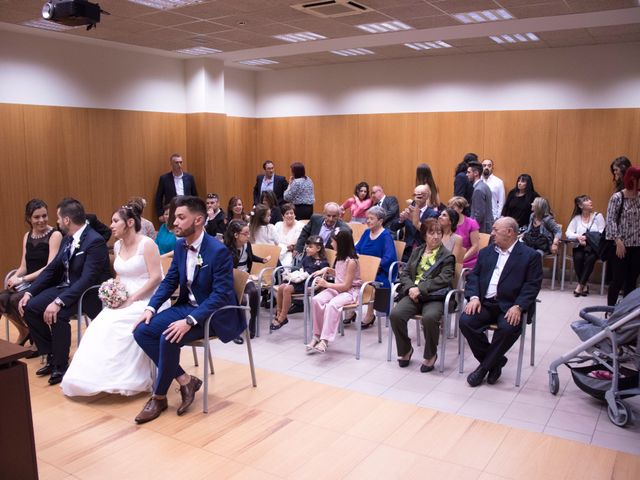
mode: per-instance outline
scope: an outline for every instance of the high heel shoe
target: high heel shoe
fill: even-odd
[[[414,352],[414,350],[412,347],[408,355],[410,356],[406,359],[399,358],[398,361],[398,363],[399,367],[403,368],[407,367],[410,363],[411,358]]]
[[[427,373],[433,371],[437,362],[437,354],[436,354],[432,365],[427,365],[423,363],[421,364],[420,368],[420,372],[423,373]]]
[[[367,329],[374,325],[376,319],[375,315],[373,318],[374,319],[369,322],[362,322],[361,324],[361,328],[362,330]]]
[[[589,295],[589,287],[588,286],[584,288],[583,289],[581,293],[581,296],[585,297]]]
[[[21,346],[25,346],[26,342],[29,341],[31,345],[33,345],[33,341],[32,341],[30,333],[28,333],[24,338],[18,341],[18,344]]]
[[[582,292],[577,290],[576,288],[573,293],[574,297],[580,297],[582,294]]]

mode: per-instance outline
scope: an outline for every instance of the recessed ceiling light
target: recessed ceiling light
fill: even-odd
[[[267,59],[255,59],[251,60],[239,61],[238,63],[255,66],[263,65],[276,64],[280,62],[278,62],[273,60]]]
[[[129,0],[130,2],[153,8],[160,9],[169,9],[178,8],[186,6],[201,3],[205,0]]]
[[[526,33],[524,34],[506,34],[498,36],[491,36],[490,38],[495,42],[499,44],[510,43],[523,43],[533,41],[538,41],[541,39],[533,33]]]
[[[190,55],[196,56],[212,54],[221,52],[221,50],[206,47],[198,46],[200,47],[195,47],[177,50],[175,50],[176,53],[180,53]]]
[[[54,31],[64,31],[72,29],[77,28],[77,26],[69,26],[61,24],[46,20],[41,18],[42,19],[36,19],[23,22],[22,25],[42,29]]]
[[[490,10],[477,11],[453,14],[452,16],[459,21],[466,24],[506,20],[516,18],[504,9],[496,9]]]
[[[415,50],[426,50],[430,49],[449,48],[453,46],[443,41],[435,41],[433,42],[407,43],[403,44],[406,46]]]
[[[382,33],[398,31],[409,30],[414,28],[400,21],[390,21],[388,22],[375,23],[356,25],[357,29],[358,28],[369,33]]]
[[[275,35],[274,38],[293,43],[325,39],[328,38],[322,35],[311,32],[298,32],[292,33],[279,35]]]
[[[331,53],[342,56],[357,56],[374,54],[374,52],[370,50],[362,48],[355,48],[355,49],[333,50]]]

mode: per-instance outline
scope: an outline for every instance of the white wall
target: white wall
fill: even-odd
[[[171,112],[186,112],[184,72],[182,60],[106,47],[0,30],[0,103],[28,104]]]
[[[226,114],[230,116],[247,117],[252,118],[256,116],[256,100],[255,89],[256,73],[252,71],[229,68],[226,68],[224,74],[224,91],[225,110]]]
[[[257,73],[256,94],[256,117],[269,117],[377,113],[549,109],[609,108],[640,107],[640,43],[588,46],[431,57],[426,54],[424,58],[325,66],[263,72]]]

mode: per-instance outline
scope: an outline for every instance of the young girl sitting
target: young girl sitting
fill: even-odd
[[[336,252],[336,260],[334,268],[326,267],[312,274],[324,276],[316,282],[316,286],[326,289],[313,298],[312,312],[313,324],[313,339],[306,346],[308,353],[318,352],[322,353],[326,352],[329,343],[335,339],[341,314],[340,309],[345,305],[356,302],[361,284],[358,257],[355,248],[351,231],[339,231],[332,239],[332,245]],[[331,282],[326,279],[324,275],[333,275],[335,279]]]
[[[270,224],[271,218],[271,211],[268,206],[259,203],[255,208],[254,214],[251,219],[249,224],[250,236],[250,241],[255,244],[269,244],[278,245],[278,240],[274,224]]]
[[[287,313],[291,304],[293,294],[303,294],[305,282],[303,281],[298,283],[283,283],[278,286],[277,295],[277,305],[278,311],[270,326],[271,331],[277,330],[288,323]],[[319,270],[328,266],[322,238],[316,234],[307,238],[305,250],[306,254],[302,261],[302,267],[303,271],[310,275]]]
[[[224,238],[224,243],[230,251],[232,255],[234,268],[247,272],[251,272],[253,262],[266,263],[270,260],[270,256],[263,258],[254,255],[249,240],[249,227],[245,221],[239,220],[232,220],[227,227]],[[246,286],[245,291],[249,298],[250,314],[250,320],[249,329],[251,338],[255,337],[256,321],[260,300],[260,295],[254,282],[249,280]],[[235,344],[243,344],[242,336],[234,339]]]

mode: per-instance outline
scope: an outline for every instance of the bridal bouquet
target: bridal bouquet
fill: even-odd
[[[109,279],[101,284],[98,291],[98,295],[104,306],[108,308],[115,309],[121,306],[128,298],[128,293],[124,285],[115,279]]]

